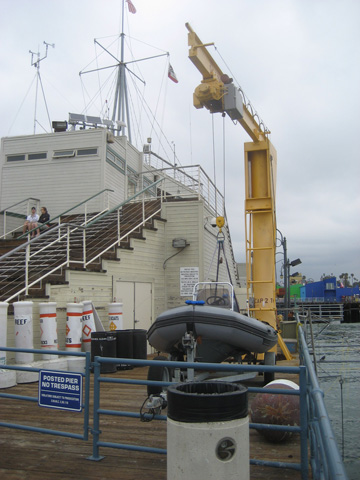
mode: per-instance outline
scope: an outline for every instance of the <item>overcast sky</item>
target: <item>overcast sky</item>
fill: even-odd
[[[146,87],[139,81],[136,87],[144,93],[148,105],[157,110],[157,120],[164,134],[161,144],[150,127],[135,133],[138,147],[150,136],[154,138],[153,149],[171,158],[173,145],[181,165],[200,164],[213,179],[215,169],[217,186],[222,190],[224,185],[230,227],[237,262],[244,262],[244,176],[243,143],[250,140],[240,125],[234,125],[229,118],[225,118],[225,178],[224,182],[223,121],[220,115],[214,115],[214,136],[212,132],[212,115],[206,110],[196,110],[192,105],[192,93],[201,80],[200,74],[188,59],[187,34],[184,22],[189,22],[204,43],[214,42],[216,47],[209,47],[210,52],[223,70],[239,84],[271,132],[270,138],[277,151],[277,227],[287,239],[289,259],[301,258],[302,264],[293,269],[316,281],[324,273],[337,275],[346,272],[360,279],[360,159],[358,141],[360,102],[360,1],[354,0],[133,0],[137,14],[125,13],[125,30],[127,42],[126,60],[169,52],[170,60],[179,81],[177,85],[166,78],[167,56],[131,67],[137,75],[146,79]],[[0,136],[32,134],[34,130],[36,70],[31,64],[31,51],[45,55],[44,41],[49,43],[48,57],[40,63],[40,72],[50,120],[67,120],[69,111],[103,117],[108,94],[110,99],[110,77],[103,93],[84,111],[85,106],[96,90],[100,75],[94,74],[79,75],[79,71],[115,63],[111,57],[101,53],[101,48],[93,46],[95,38],[115,55],[119,55],[115,41],[121,31],[121,0],[64,0],[60,2],[36,0],[0,0],[0,65],[1,99]],[[36,133],[50,130],[41,89],[39,85],[36,119]],[[131,104],[140,104],[133,94]],[[103,80],[110,70],[100,73]],[[282,254],[277,265],[280,272]]]

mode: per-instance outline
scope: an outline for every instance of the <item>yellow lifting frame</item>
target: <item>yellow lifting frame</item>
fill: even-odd
[[[238,121],[249,135],[253,141],[245,144],[245,221],[246,243],[247,295],[250,314],[258,319],[268,323],[277,329],[276,314],[276,277],[275,273],[276,221],[275,206],[277,153],[266,134],[262,132],[256,120],[243,103],[242,108],[242,117]],[[227,78],[210,54],[206,47],[214,43],[203,44],[190,25],[186,23],[188,31],[189,58],[197,68],[203,77],[200,85],[194,91],[194,107],[199,108],[207,108],[211,113],[226,112],[224,105],[225,85]],[[286,358],[291,359],[291,355],[279,333],[279,344]],[[276,346],[270,351],[276,351]]]

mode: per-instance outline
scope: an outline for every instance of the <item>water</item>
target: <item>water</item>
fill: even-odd
[[[319,384],[325,395],[324,400],[333,428],[349,479],[356,480],[360,479],[360,444],[359,440],[360,416],[360,323],[350,324],[339,324],[333,323],[327,326],[323,323],[315,323],[313,327]],[[308,343],[311,338],[308,334]]]

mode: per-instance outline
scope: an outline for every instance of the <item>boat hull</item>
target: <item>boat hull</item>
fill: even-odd
[[[147,335],[149,343],[158,351],[174,354],[183,352],[182,339],[186,332],[193,331],[197,341],[197,349],[196,356],[198,361],[213,363],[219,363],[236,354],[245,354],[249,352],[264,353],[277,344],[277,332],[268,324],[233,311],[225,309],[203,305],[188,305],[168,310],[160,314],[148,331]]]

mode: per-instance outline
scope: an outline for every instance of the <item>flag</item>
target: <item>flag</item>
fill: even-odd
[[[134,5],[131,0],[126,0],[126,1],[128,5],[129,12],[134,14],[136,13],[136,9]]]
[[[172,64],[169,64],[168,71],[168,76],[173,82],[178,83],[178,80],[174,71],[171,65]]]

